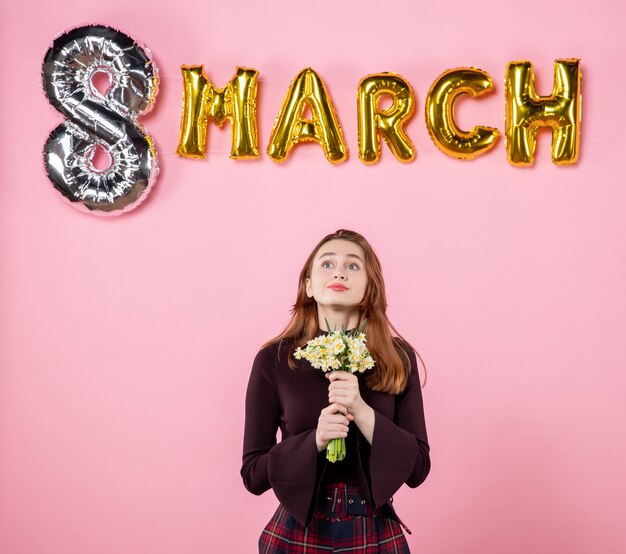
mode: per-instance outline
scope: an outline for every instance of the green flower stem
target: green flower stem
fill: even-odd
[[[327,457],[328,461],[333,462],[333,463],[340,460],[341,446],[339,443],[344,439],[333,439],[328,443],[327,453]]]
[[[336,438],[329,441],[327,448],[327,460],[333,463],[344,459],[346,455],[346,446],[344,438]]]

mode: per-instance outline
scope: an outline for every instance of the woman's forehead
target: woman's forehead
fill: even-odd
[[[334,239],[321,246],[316,254],[316,258],[320,258],[324,256],[336,256],[340,255],[344,256],[357,257],[360,259],[364,259],[364,253],[361,246],[351,241],[340,239]]]

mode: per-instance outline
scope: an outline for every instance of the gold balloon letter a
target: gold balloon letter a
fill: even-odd
[[[383,73],[368,76],[362,79],[359,85],[357,94],[358,108],[358,129],[359,157],[365,164],[376,163],[380,157],[380,140],[377,130],[382,135],[395,157],[400,161],[409,162],[415,158],[415,149],[404,128],[406,123],[412,115],[414,110],[414,95],[410,85],[401,76],[390,73]],[[383,96],[391,96],[393,103],[388,109],[378,110],[379,99]]]
[[[554,84],[552,96],[539,98],[536,93],[532,65],[528,60],[508,63],[505,79],[506,113],[506,141],[509,162],[514,165],[523,166],[532,164],[536,145],[536,132],[539,127],[552,127],[552,142],[551,151],[553,164],[575,164],[578,158],[581,111],[581,73],[578,59],[555,60],[554,67]]]
[[[308,68],[300,72],[290,85],[289,89],[273,128],[268,148],[268,155],[276,162],[283,162],[295,144],[302,141],[316,141],[322,146],[327,159],[334,164],[345,160],[347,156],[347,150],[337,118],[330,98],[327,93],[320,77],[312,69]],[[307,106],[313,116],[310,120],[302,118]]]
[[[208,80],[203,70],[203,66],[181,66],[184,83],[184,96],[179,143],[176,153],[185,157],[200,158],[206,155],[207,129],[208,122],[211,118],[220,128],[226,118],[232,124],[232,145],[230,157],[234,159],[259,157],[257,131],[256,107],[257,93],[257,78],[258,74],[257,70],[238,67],[235,76],[223,89],[216,89]]]
[[[494,147],[499,137],[499,133],[496,129],[489,127],[476,126],[469,132],[460,130],[456,124],[453,109],[456,98],[462,94],[469,94],[474,97],[493,91],[493,83],[491,78],[487,73],[475,68],[456,68],[444,72],[433,84],[427,96],[426,105],[426,121],[428,130],[435,145],[446,154],[457,159],[472,159],[481,154],[485,153]]]

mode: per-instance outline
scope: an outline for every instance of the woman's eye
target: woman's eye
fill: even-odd
[[[359,266],[356,264],[354,263],[347,265],[348,269],[357,270],[359,269]]]
[[[328,261],[326,261],[321,264],[322,268],[328,268],[332,267],[332,263]]]

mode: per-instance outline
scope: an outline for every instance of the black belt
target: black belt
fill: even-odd
[[[360,516],[370,516],[375,515],[375,512],[367,501],[359,495],[357,487],[347,486],[341,483],[334,485],[329,485],[324,488],[320,494],[321,498],[318,504],[318,511],[323,513],[327,518],[339,518],[347,515]]]

